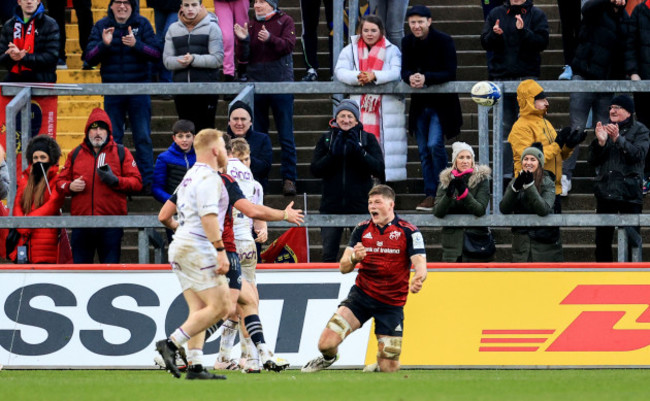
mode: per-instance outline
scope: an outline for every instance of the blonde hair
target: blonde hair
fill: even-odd
[[[247,141],[243,138],[235,138],[231,140],[232,153],[235,157],[240,158],[240,156],[250,155],[250,147]]]
[[[203,129],[195,136],[194,143],[194,148],[196,153],[200,153],[210,148],[211,145],[219,139],[223,137],[223,132],[215,129]]]

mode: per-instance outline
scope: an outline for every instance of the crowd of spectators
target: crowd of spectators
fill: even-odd
[[[545,13],[530,0],[482,0],[485,23],[479,39],[486,52],[488,78],[497,81],[522,81],[516,94],[504,95],[503,132],[507,139],[503,177],[510,180],[500,207],[504,213],[561,213],[560,197],[568,194],[579,146],[592,119],[597,135],[589,147],[589,161],[596,166],[598,213],[640,212],[643,194],[650,188],[647,123],[650,115],[642,106],[648,95],[639,92],[632,98],[611,93],[570,93],[570,127],[557,131],[546,117],[549,101],[536,80],[541,76],[541,54],[549,45],[549,26]],[[106,16],[93,24],[90,17],[78,25],[85,69],[99,64],[103,83],[160,81],[165,82],[285,82],[294,80],[293,53],[296,42],[295,23],[276,0],[253,0],[251,20],[246,0],[215,0],[215,13],[208,12],[200,0],[147,0],[154,9],[156,31],[140,13],[138,0],[110,0]],[[404,96],[364,94],[345,99],[337,107],[329,129],[317,144],[311,166],[312,174],[323,179],[322,213],[353,213],[346,203],[373,183],[406,180],[407,133],[413,134],[418,145],[425,197],[416,208],[443,217],[448,214],[485,214],[484,190],[491,176],[488,167],[475,165],[473,149],[467,144],[455,142],[450,168],[444,142],[459,135],[463,120],[458,94],[413,94],[407,123]],[[151,134],[151,99],[149,95],[111,95],[104,98],[104,110],[95,109],[88,120],[83,143],[71,153],[59,177],[53,176],[58,193],[72,196],[72,214],[126,214],[126,194],[151,195],[165,203],[182,173],[193,163],[192,135],[204,128],[215,128],[218,95],[179,95],[174,98],[179,120],[173,128],[173,144],[157,160],[155,170]],[[380,85],[400,80],[416,89],[456,80],[457,52],[452,36],[433,28],[430,8],[405,1],[369,0],[370,15],[360,18],[358,36],[353,34],[333,65],[330,39],[330,71],[333,78],[352,86]],[[559,2],[565,66],[558,78],[575,80],[648,79],[647,25],[650,20],[650,4],[641,1],[630,13],[625,0],[578,0]],[[48,1],[49,17],[41,0],[20,0],[0,33],[0,60],[7,68],[7,82],[56,82],[56,68],[66,68],[65,29],[61,29],[61,1]],[[293,94],[256,94],[252,106],[240,101],[228,110],[228,134],[246,139],[250,144],[251,172],[266,189],[274,152],[268,135],[272,113],[281,146],[282,194],[296,196],[297,157],[293,123],[294,99]],[[95,248],[102,262],[119,262],[122,231],[79,229],[72,232],[74,261],[93,261]],[[316,56],[318,19],[322,2],[301,2],[302,36],[306,70],[302,82],[319,80],[319,64]],[[561,261],[560,235],[536,236],[535,230],[513,230],[513,259],[529,261],[554,254],[547,245],[558,247]],[[446,233],[455,240],[442,250],[444,261],[481,260],[458,247],[474,235],[492,236],[478,227]],[[611,228],[597,229],[598,261],[611,260]],[[336,260],[342,229],[322,233],[326,258]],[[60,197],[39,192],[43,199],[17,198],[16,205],[30,210]],[[122,145],[127,117],[136,151],[135,158]],[[605,185],[613,173],[628,185],[615,191]],[[88,0],[74,0],[74,8],[79,16],[88,14]],[[332,0],[323,0],[328,27],[332,24]],[[33,159],[20,181],[34,181]],[[91,185],[94,199],[82,199]],[[52,163],[56,156],[50,153],[44,163]],[[411,33],[404,34],[405,20]]]

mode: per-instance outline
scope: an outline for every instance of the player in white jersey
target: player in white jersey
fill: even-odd
[[[227,315],[232,307],[227,282],[223,275],[229,270],[229,263],[222,240],[219,220],[221,212],[217,201],[221,196],[223,184],[218,172],[219,165],[225,161],[219,160],[225,152],[225,146],[221,131],[206,129],[197,134],[194,145],[197,156],[197,162],[186,174],[177,191],[177,203],[178,219],[175,236],[169,250],[170,263],[180,282],[189,310],[188,319],[167,338],[156,342],[156,348],[164,361],[166,369],[175,377],[180,378],[181,374],[175,363],[176,354],[186,343],[189,350],[187,356],[189,364],[186,379],[225,379],[225,377],[212,374],[202,367],[202,352],[206,329]]]
[[[220,351],[215,364],[215,369],[221,369],[232,370],[240,367],[247,372],[259,371],[258,358],[255,354],[255,348],[244,326],[238,323],[241,316],[241,311],[239,307],[235,315],[229,316],[229,320],[224,323],[221,336]],[[254,220],[254,227],[256,234],[256,240],[252,236],[253,220],[233,207],[233,227],[237,251],[241,265],[242,277],[251,284],[254,294],[255,302],[259,304],[259,296],[255,283],[255,271],[257,263],[257,251],[256,242],[264,243],[267,238],[267,231],[266,222],[259,220]],[[263,205],[263,188],[253,177],[250,167],[250,147],[244,138],[236,138],[231,140],[232,151],[228,160],[227,173],[234,178],[246,198],[252,203]],[[231,358],[231,352],[237,333],[239,327],[241,343],[241,359],[239,363]]]

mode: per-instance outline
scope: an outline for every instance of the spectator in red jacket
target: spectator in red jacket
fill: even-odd
[[[20,176],[14,206],[14,216],[47,216],[58,215],[63,204],[64,197],[56,191],[53,187],[57,179],[59,167],[58,163],[61,153],[61,149],[54,139],[47,135],[38,135],[30,140],[26,154],[29,165]],[[17,246],[27,245],[27,255],[29,263],[57,263],[58,242],[59,228],[18,228],[21,237]],[[16,250],[10,256],[11,260],[16,260]]]
[[[70,152],[56,186],[61,195],[71,195],[71,215],[127,215],[127,194],[142,190],[142,180],[136,164],[130,151],[114,141],[111,134],[112,128],[110,119],[105,111],[96,107],[89,116],[85,130],[86,136],[82,144]],[[74,263],[93,263],[95,252],[98,253],[100,263],[119,263],[121,250],[122,228],[81,228],[72,230],[71,241]]]

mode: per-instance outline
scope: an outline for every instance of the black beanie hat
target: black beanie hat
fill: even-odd
[[[611,102],[611,105],[617,105],[621,107],[627,111],[631,114],[634,114],[635,111],[634,102],[631,97],[624,95],[621,95],[614,97]]]
[[[27,145],[26,156],[28,163],[31,164],[32,162],[33,154],[37,151],[42,151],[49,155],[51,165],[58,164],[61,154],[61,150],[58,144],[53,138],[46,134],[41,134],[32,138]]]
[[[253,117],[253,113],[249,105],[246,103],[242,101],[236,101],[229,110],[228,116],[230,119],[230,116],[234,110],[239,109],[243,109],[247,111],[252,121]]]

